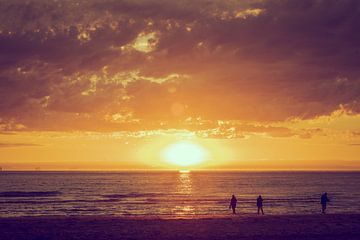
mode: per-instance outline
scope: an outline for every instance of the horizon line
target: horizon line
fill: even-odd
[[[191,172],[360,172],[360,169],[2,169],[0,172],[58,172],[180,172],[184,170]]]

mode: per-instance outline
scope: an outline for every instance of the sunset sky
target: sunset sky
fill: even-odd
[[[300,1],[260,0],[93,0],[86,1],[76,0],[0,0],[0,166],[7,170],[83,170],[158,169],[181,169],[164,157],[164,151],[174,144],[185,143],[203,151],[204,155],[200,163],[188,167],[192,169],[267,170],[277,169],[338,170],[360,170],[360,0],[304,0]]]

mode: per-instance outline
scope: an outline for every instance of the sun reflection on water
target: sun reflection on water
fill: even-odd
[[[178,179],[177,192],[181,195],[191,195],[192,191],[192,181],[190,172],[181,172],[180,174],[179,172]],[[186,197],[188,196],[183,196]]]
[[[188,200],[189,200],[192,194],[192,182],[191,173],[189,172],[179,172],[178,176],[177,193],[179,197],[179,201],[177,205],[172,209],[172,211],[175,215],[180,216],[192,215],[195,214],[195,210],[194,206],[188,204]]]

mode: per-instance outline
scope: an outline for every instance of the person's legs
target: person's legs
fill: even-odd
[[[322,206],[322,213],[325,214],[326,209],[326,205],[324,203]]]
[[[259,216],[260,212],[260,207],[258,207],[257,213]]]
[[[232,207],[233,213],[234,214],[236,214],[235,209],[235,207]]]
[[[261,210],[263,216],[264,214],[263,207],[261,207]]]

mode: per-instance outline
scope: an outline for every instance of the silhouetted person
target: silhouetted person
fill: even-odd
[[[260,194],[257,199],[257,206],[258,210],[257,213],[260,214],[260,209],[262,213],[262,215],[264,215],[263,206],[263,200]]]
[[[232,195],[232,197],[230,203],[229,210],[231,208],[233,212],[233,214],[236,214],[236,211],[235,211],[237,203],[237,200],[235,196],[236,195]]]
[[[324,211],[326,211],[327,203],[328,202],[330,201],[327,196],[327,195],[326,191],[325,193],[321,195],[321,202],[322,208],[322,212],[323,214],[327,213]]]

